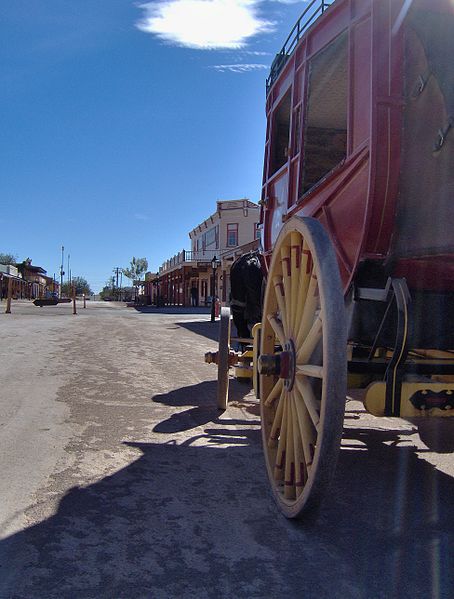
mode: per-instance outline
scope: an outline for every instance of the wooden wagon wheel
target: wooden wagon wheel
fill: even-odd
[[[218,355],[218,369],[217,392],[217,400],[218,408],[224,410],[227,408],[228,398],[229,376],[229,363],[230,341],[231,323],[230,312],[230,308],[222,306],[220,316],[219,342]]]
[[[324,491],[334,472],[342,434],[346,389],[346,353],[347,343],[343,296],[337,261],[331,241],[318,221],[312,218],[295,217],[285,224],[275,244],[266,287],[262,322],[261,351],[258,368],[260,373],[262,434],[267,469],[274,497],[285,516],[294,518],[318,505]]]

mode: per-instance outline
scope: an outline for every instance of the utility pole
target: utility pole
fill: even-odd
[[[62,244],[61,249],[61,258],[60,277],[60,290],[59,295],[60,299],[62,297],[63,279],[64,274],[65,274],[63,269],[64,259],[64,247]]]
[[[115,286],[118,291],[119,288],[119,275],[122,275],[122,271],[121,267],[118,267],[118,266],[114,268],[113,271],[115,273],[116,277],[115,282],[116,280]],[[121,300],[121,289],[120,290],[120,302]],[[120,286],[121,288],[121,284]]]

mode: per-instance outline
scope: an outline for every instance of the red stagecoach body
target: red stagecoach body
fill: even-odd
[[[263,249],[267,264],[281,226],[294,215],[314,217],[322,223],[334,244],[345,294],[364,272],[380,272],[385,276],[405,277],[410,289],[437,292],[454,291],[454,247],[452,229],[454,222],[454,132],[448,133],[454,124],[454,4],[451,0],[414,0],[409,10],[405,0],[337,0],[326,9],[326,2],[322,3],[323,13],[294,44],[294,51],[289,56],[285,47],[277,57],[271,71],[266,105],[267,129],[262,196]]]
[[[267,127],[261,207],[262,247],[266,281],[261,322],[255,328],[253,361],[257,371],[255,390],[260,399],[263,447],[272,493],[285,516],[297,517],[318,504],[333,473],[341,438],[347,386],[363,388],[362,399],[367,411],[377,416],[437,417],[454,415],[454,150],[454,0],[314,0],[306,4],[306,10],[273,63],[267,83]]]

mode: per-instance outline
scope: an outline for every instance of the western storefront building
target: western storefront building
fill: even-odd
[[[160,267],[159,272],[145,283],[145,292],[150,298],[152,302],[159,305],[204,306],[210,305],[213,296],[218,297],[223,302],[228,301],[229,285],[229,266],[233,260],[231,256],[241,255],[243,247],[256,246],[258,241],[259,206],[247,199],[217,201],[217,211],[194,228],[189,234],[191,250],[183,250],[168,260]]]

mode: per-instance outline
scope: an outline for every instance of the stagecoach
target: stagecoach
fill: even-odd
[[[429,418],[454,416],[454,231],[454,2],[450,0],[339,0],[310,2],[273,63],[267,82],[267,127],[261,207],[262,243],[261,258],[265,281],[261,321],[254,327],[251,359],[256,396],[260,399],[263,443],[268,474],[275,499],[286,517],[299,517],[318,504],[333,473],[341,439],[347,387],[362,387],[365,408],[373,415]],[[226,375],[229,365],[247,359],[230,348],[228,311],[222,310],[220,344],[217,356],[220,404],[227,392]]]

